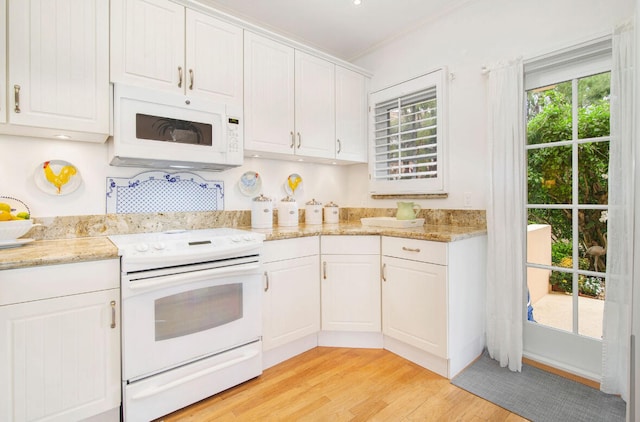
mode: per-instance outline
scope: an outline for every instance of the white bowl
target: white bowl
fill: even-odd
[[[33,224],[31,219],[26,220],[20,220],[0,221],[0,241],[7,241],[14,240],[24,235],[32,228]]]

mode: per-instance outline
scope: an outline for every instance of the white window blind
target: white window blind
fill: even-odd
[[[442,192],[444,187],[443,174],[443,165],[444,113],[441,105],[443,100],[442,79],[443,69],[439,71],[417,78],[372,94],[372,118],[373,124],[370,181],[370,189],[372,193],[394,194]]]

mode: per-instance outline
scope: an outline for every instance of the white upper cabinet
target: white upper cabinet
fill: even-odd
[[[295,131],[296,153],[304,157],[334,158],[335,152],[335,64],[300,51],[295,51]]]
[[[185,90],[215,99],[227,104],[242,105],[243,97],[243,29],[206,15],[187,9],[186,18],[186,64],[187,74]]]
[[[335,71],[336,87],[336,159],[358,162],[367,162],[367,101],[368,79],[364,75],[336,65]]]
[[[169,91],[182,94],[203,96],[220,102],[242,105],[243,33],[241,28],[167,0],[112,0],[111,5],[111,82],[124,83]]]
[[[244,89],[245,119],[245,154],[274,158],[303,158],[321,162],[367,162],[366,145],[366,109],[367,97],[365,76],[337,65],[332,62],[296,49],[290,46],[250,32],[245,32],[244,57],[245,70]]]
[[[244,96],[245,118],[245,151],[251,150],[258,153],[267,152],[284,155],[294,155],[294,49],[287,46],[249,32],[245,32],[245,58]]]
[[[78,1],[68,0],[49,1],[43,0],[8,0],[8,16],[1,15],[8,24],[7,43],[11,56],[7,61],[4,38],[0,38],[0,53],[8,65],[7,85],[2,87],[2,121],[10,124],[0,126],[0,132],[41,136],[68,135],[72,139],[103,142],[108,135],[109,129],[109,9],[108,2],[97,0]],[[85,132],[84,136],[73,132]],[[3,109],[8,102],[8,110]]]
[[[6,122],[7,114],[6,101],[5,101],[7,93],[6,86],[7,79],[6,78],[6,31],[0,31],[0,124]],[[6,17],[6,0],[0,0],[0,22],[5,23],[7,22]]]
[[[166,0],[112,0],[111,5],[111,81],[141,85],[184,93],[185,27],[185,7]]]

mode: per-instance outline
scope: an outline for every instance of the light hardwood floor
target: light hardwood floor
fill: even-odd
[[[410,362],[385,350],[318,347],[266,370],[261,376],[159,419],[164,422],[189,421],[195,422],[216,421],[424,421],[501,421],[516,422],[524,419],[451,384],[449,380]]]

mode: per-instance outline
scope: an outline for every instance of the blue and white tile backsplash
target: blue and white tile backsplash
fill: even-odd
[[[205,211],[224,210],[224,186],[222,181],[205,180],[198,175],[190,172],[169,173],[161,171],[146,171],[131,178],[113,177],[107,177],[106,196],[106,213],[146,213],[169,212]]]

